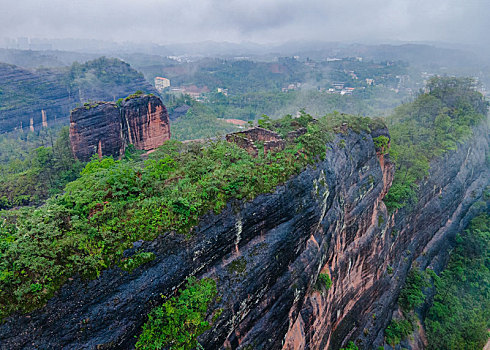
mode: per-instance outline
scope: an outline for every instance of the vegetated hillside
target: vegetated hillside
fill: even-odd
[[[413,102],[434,97],[449,109],[411,116],[431,130],[447,114],[450,130],[462,127],[466,132],[451,134],[453,145],[445,136],[437,139],[438,150],[427,158],[428,170],[408,184],[417,197],[391,196],[391,214],[382,201],[391,186],[394,170],[411,173],[400,165],[406,160],[399,147],[413,148],[425,139],[417,136],[425,129],[413,128],[413,143],[389,135],[382,122],[337,114],[315,120],[306,114],[277,121],[261,119],[260,126],[274,130],[287,141],[284,149],[255,157],[233,144],[219,140],[203,145],[168,141],[145,162],[136,156],[131,160],[94,160],[85,167],[80,178],[66,186],[65,192],[38,208],[26,208],[2,213],[0,299],[4,322],[0,327],[0,346],[8,349],[63,347],[110,348],[194,346],[198,340],[205,349],[246,348],[262,349],[325,348],[338,349],[352,341],[350,348],[390,347],[385,341],[385,330],[394,315],[396,301],[411,268],[432,265],[437,274],[444,267],[452,237],[485,208],[478,204],[488,183],[488,132],[481,96],[461,80],[441,79],[430,82],[436,87]],[[388,154],[390,145],[399,152],[395,163]],[[403,338],[387,333],[386,341]],[[446,96],[457,96],[455,105]]]
[[[428,349],[472,349],[483,348],[488,340],[488,325],[490,318],[490,270],[488,264],[490,257],[490,217],[488,212],[474,218],[465,230],[460,232],[455,239],[455,246],[450,255],[450,259],[446,267],[439,277],[430,274],[434,281],[435,293],[433,300],[424,320],[424,327],[427,333]],[[490,199],[490,194],[487,190],[484,198],[488,203]]]
[[[70,131],[66,126],[57,131],[47,127],[37,132],[13,133],[0,135],[0,210],[25,205],[40,205],[51,195],[62,192],[67,183],[76,179],[85,164],[95,154],[112,156],[116,159],[126,157],[131,153],[154,149],[170,138],[170,129],[167,112],[160,99],[153,95],[144,95],[138,92],[114,103],[87,103],[83,106],[73,110]],[[44,146],[36,147],[39,143]]]
[[[57,139],[51,135],[47,135],[47,139],[51,142],[43,146],[35,148],[21,158],[15,158],[4,164],[0,164],[0,209],[9,209],[15,207],[29,205],[38,205],[42,203],[50,196],[62,192],[66,184],[76,179],[83,168],[84,164],[74,158],[71,148],[68,127],[63,127],[58,133]],[[21,139],[17,139],[16,142],[26,142],[26,140]]]
[[[486,236],[485,215],[477,220],[479,224],[478,233],[474,231],[475,224],[470,225],[470,230],[461,236],[467,239],[464,246],[456,235],[464,230],[473,217],[489,211],[488,154],[488,122],[487,115],[488,103],[475,89],[474,81],[470,79],[446,78],[432,78],[427,85],[427,93],[420,95],[414,102],[399,107],[389,120],[392,146],[389,153],[397,164],[393,184],[384,200],[395,221],[396,234],[401,236],[405,232],[419,228],[418,236],[426,230],[423,215],[432,215],[437,218],[446,205],[446,200],[456,195],[459,199],[453,207],[455,211],[447,221],[437,224],[437,219],[427,220],[433,223],[437,233],[421,250],[418,243],[407,244],[409,256],[414,256],[407,279],[400,293],[397,310],[393,314],[393,319],[384,332],[386,342],[394,346],[436,349],[468,349],[481,348],[488,337],[486,330],[488,319],[487,306],[490,301],[488,297],[488,268],[478,264],[488,255],[488,250],[480,250],[485,244]],[[467,176],[480,169],[484,170],[479,180],[472,184],[465,193],[447,186],[440,186],[438,181],[430,181],[439,173],[442,179],[449,175],[441,173],[441,169],[454,175],[455,180],[467,184]],[[476,169],[470,164],[473,157],[479,157],[480,167]],[[461,154],[459,167],[451,158],[451,154]],[[458,276],[463,279],[456,285],[449,286],[449,280],[456,282]],[[438,276],[449,260],[448,271]],[[424,214],[417,216],[417,208],[423,208]],[[475,135],[479,135],[483,143],[475,142]],[[452,220],[461,216],[461,221],[455,224]],[[463,273],[467,268],[472,269],[471,273]],[[475,148],[480,148],[480,154],[475,154]],[[415,331],[415,341],[411,335]],[[409,220],[416,217],[416,222]]]
[[[6,132],[21,128],[28,129],[32,122],[33,128],[40,128],[43,124],[50,126],[62,123],[67,123],[69,112],[77,104],[95,100],[115,100],[124,97],[137,90],[142,90],[146,92],[157,92],[144,79],[142,75],[120,60],[103,57],[83,64],[75,63],[69,67],[65,68],[29,70],[8,64],[0,64],[0,133]]]

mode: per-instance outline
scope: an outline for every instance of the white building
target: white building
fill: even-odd
[[[156,77],[154,81],[155,81],[155,87],[160,93],[166,88],[170,86],[170,80],[166,78],[160,77]]]

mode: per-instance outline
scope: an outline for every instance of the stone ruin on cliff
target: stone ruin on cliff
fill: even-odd
[[[255,157],[258,155],[258,150],[257,143],[263,142],[264,155],[270,152],[276,152],[284,149],[286,145],[286,141],[277,133],[273,131],[259,127],[255,127],[241,132],[226,134],[226,140],[236,144],[241,148],[245,149],[248,153]],[[303,134],[307,131],[304,127],[288,133],[286,139],[290,141]]]

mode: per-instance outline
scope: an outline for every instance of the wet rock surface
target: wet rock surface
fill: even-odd
[[[198,339],[205,349],[338,349],[350,339],[355,340],[365,349],[376,348],[382,340],[384,329],[391,317],[399,290],[413,261],[417,261],[421,266],[432,264],[437,265],[447,239],[468,221],[472,211],[472,204],[477,201],[488,178],[484,155],[488,147],[488,135],[482,131],[456,151],[450,152],[433,164],[430,177],[422,184],[418,206],[388,216],[382,199],[391,184],[394,168],[388,157],[376,153],[371,134],[347,132],[329,144],[326,159],[279,186],[274,193],[261,195],[249,202],[233,201],[219,214],[206,215],[188,238],[170,232],[151,242],[138,242],[138,249],[155,253],[156,259],[128,273],[116,268],[105,270],[97,280],[83,281],[76,277],[42,308],[27,315],[12,315],[0,327],[0,348],[5,349],[128,349],[132,348],[149,311],[162,302],[161,294],[169,296],[185,283],[185,278],[191,275],[215,278],[221,299],[211,307],[224,311],[213,326]],[[316,285],[319,272],[330,274],[333,284],[327,292]],[[388,265],[394,268],[393,274],[386,273]],[[345,139],[345,147],[339,148],[340,139]],[[394,227],[399,233],[392,235]],[[386,129],[377,134],[387,134]]]
[[[92,155],[120,157],[124,154],[125,149],[130,143],[140,150],[152,150],[163,144],[166,140],[170,140],[170,128],[167,110],[158,97],[150,95],[145,95],[132,98],[122,102],[120,106],[109,102],[90,104],[73,110],[70,116],[70,137],[73,153],[76,158],[85,161],[89,160]]]

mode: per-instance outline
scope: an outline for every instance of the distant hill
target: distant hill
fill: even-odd
[[[29,127],[32,122],[34,128],[42,125],[43,121],[49,125],[56,123],[68,123],[69,111],[77,105],[85,102],[98,100],[113,101],[126,96],[139,90],[149,93],[156,93],[153,87],[145,81],[143,75],[135,70],[128,64],[118,59],[102,57],[82,64],[75,62],[70,67],[46,68],[31,70],[0,62],[0,133],[7,132],[17,129]]]

